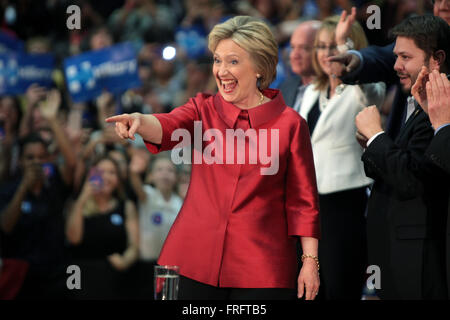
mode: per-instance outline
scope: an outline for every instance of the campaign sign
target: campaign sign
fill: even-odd
[[[0,53],[11,52],[16,52],[23,51],[24,49],[24,42],[19,39],[15,38],[12,36],[6,33],[0,31]]]
[[[105,89],[111,93],[121,93],[128,89],[141,86],[141,83],[138,74],[138,66],[136,56],[136,51],[131,43],[124,43],[96,51],[93,51],[65,59],[64,62],[64,69],[68,88],[74,102],[81,102],[91,100],[99,96]]]
[[[0,54],[0,94],[21,94],[25,92],[31,84],[36,83],[41,86],[49,88],[52,84],[52,73],[55,66],[54,56],[51,54],[32,54],[32,55],[20,52],[15,53],[4,53]]]

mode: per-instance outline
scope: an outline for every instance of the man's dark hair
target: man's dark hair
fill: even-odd
[[[407,18],[390,30],[390,37],[397,37],[399,36],[413,39],[417,47],[424,51],[427,59],[434,55],[436,51],[443,50],[446,56],[443,65],[444,71],[442,68],[440,72],[448,72],[450,69],[450,26],[442,18],[431,15],[425,15],[421,16],[415,16]]]
[[[43,138],[37,133],[36,132],[32,132],[19,141],[19,156],[21,157],[23,154],[26,145],[34,143],[41,143],[44,147],[46,151],[48,146],[47,144]]]

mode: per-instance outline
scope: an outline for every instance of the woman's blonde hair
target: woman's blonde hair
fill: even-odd
[[[262,76],[259,80],[259,89],[266,89],[276,77],[276,68],[278,61],[278,50],[277,43],[268,25],[256,18],[248,16],[237,16],[215,26],[210,33],[208,37],[208,48],[213,54],[220,40],[231,39],[238,45],[249,53],[256,70]]]
[[[327,74],[322,70],[318,61],[317,54],[317,48],[319,41],[320,33],[325,30],[332,34],[332,38],[335,39],[335,34],[336,28],[340,18],[340,16],[336,15],[327,18],[323,20],[321,26],[317,32],[314,43],[314,53],[312,59],[312,63],[316,74],[316,78],[314,82],[316,90],[322,90],[326,88],[328,84],[329,79]],[[359,50],[363,48],[368,46],[368,41],[365,34],[363,29],[359,23],[355,21],[352,26],[349,38],[353,41],[355,50]]]

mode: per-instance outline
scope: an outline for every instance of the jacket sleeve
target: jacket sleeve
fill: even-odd
[[[386,134],[382,134],[375,139],[363,153],[362,158],[366,175],[377,181],[381,179],[385,183],[392,189],[400,200],[406,200],[414,198],[423,194],[424,190],[424,186],[420,178],[422,173],[423,168],[425,151],[431,140],[433,135],[433,131],[425,113],[421,113],[421,121],[414,126],[412,135],[408,141],[406,148],[401,148]]]
[[[290,146],[290,153],[288,159],[286,178],[286,201],[285,206],[287,214],[288,228],[288,234],[294,236],[304,236],[313,237],[319,239],[320,235],[319,210],[318,194],[316,180],[314,162],[308,127],[306,121],[300,117],[300,121],[293,133]]]
[[[344,83],[353,84],[358,84],[376,82],[384,82],[387,84],[391,84],[398,81],[398,76],[393,68],[396,60],[396,58],[393,52],[394,42],[384,47],[374,46],[370,46],[359,51],[363,58],[363,65],[360,71],[356,73],[353,73],[342,78]]]
[[[443,170],[448,174],[450,174],[450,125],[441,129],[433,138],[426,152],[426,156],[437,166]]]
[[[173,132],[177,129],[184,129],[183,133],[189,133],[190,140],[192,141],[194,134],[194,122],[200,120],[200,106],[209,95],[199,93],[195,98],[190,98],[187,103],[174,109],[169,113],[152,114],[157,118],[161,125],[162,129],[162,139],[161,144],[156,144],[146,141],[144,141],[147,148],[151,153],[156,153],[172,149],[180,143],[181,137],[172,137]]]

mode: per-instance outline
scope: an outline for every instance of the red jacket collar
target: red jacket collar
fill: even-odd
[[[277,117],[286,107],[284,100],[280,91],[276,89],[266,89],[261,92],[266,96],[271,99],[271,101],[247,110],[249,114],[250,127],[255,128]],[[217,93],[214,97],[214,104],[219,115],[230,128],[234,128],[238,116],[243,109],[241,109],[233,104],[224,100],[220,93]]]

